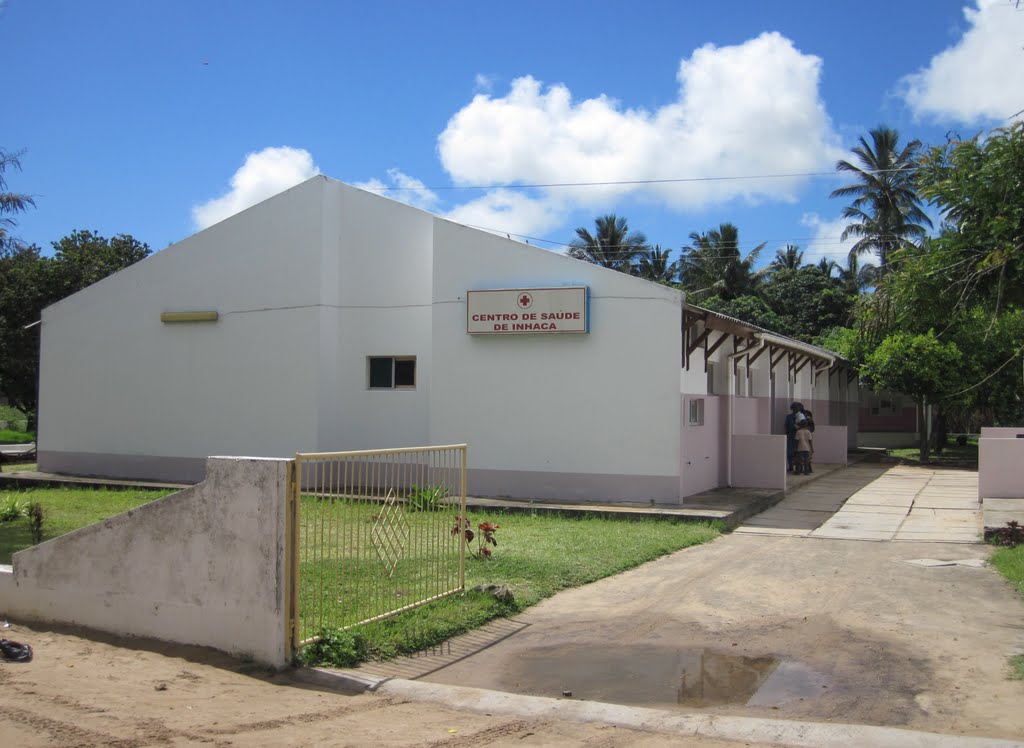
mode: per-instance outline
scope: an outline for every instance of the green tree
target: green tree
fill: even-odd
[[[639,277],[651,281],[669,285],[674,284],[678,278],[681,260],[672,261],[672,250],[663,250],[659,244],[640,253],[633,267],[633,272]]]
[[[51,244],[54,250],[52,276],[54,285],[51,292],[59,298],[63,298],[147,257],[150,253],[150,248],[130,235],[120,234],[108,239],[93,232],[78,230]]]
[[[150,253],[149,247],[128,235],[119,235],[110,240],[88,231],[77,231],[53,243],[54,253],[52,257],[42,256],[37,246],[9,246],[0,255],[0,391],[10,402],[28,415],[33,431],[37,405],[40,326],[32,324],[39,321],[44,308],[87,286],[144,258]]]
[[[777,271],[762,287],[762,295],[766,303],[783,321],[782,331],[791,336],[809,342],[827,330],[834,327],[847,325],[851,318],[853,301],[836,282],[815,266],[805,266],[797,268]]]
[[[761,297],[746,295],[736,297],[730,300],[725,300],[715,295],[706,298],[701,301],[699,305],[711,310],[766,329],[779,334],[788,335],[787,322],[774,312]]]
[[[841,236],[844,240],[851,236],[859,237],[850,254],[877,253],[880,261],[880,273],[886,273],[892,253],[905,244],[924,237],[931,221],[921,208],[922,202],[915,189],[916,156],[922,144],[916,139],[900,149],[898,131],[880,125],[869,132],[871,143],[860,137],[858,146],[852,149],[860,165],[844,160],[837,162],[837,170],[851,174],[857,179],[853,184],[838,188],[831,193],[832,198],[854,198],[843,211],[843,217],[851,220]]]
[[[641,232],[630,232],[626,218],[610,214],[595,219],[595,233],[591,234],[584,226],[576,229],[576,238],[570,243],[569,256],[623,272],[629,272],[633,265],[648,248],[646,236]]]
[[[920,436],[920,458],[923,463],[929,456],[925,408],[928,403],[937,403],[962,389],[963,375],[963,355],[955,343],[939,341],[933,331],[923,334],[913,334],[905,332],[896,332],[889,335],[873,350],[867,353],[860,373],[874,389],[901,393],[913,398],[917,404]]]
[[[702,233],[693,232],[689,235],[692,245],[683,248],[681,259],[681,286],[698,304],[701,297],[716,295],[726,302],[741,296],[756,296],[765,272],[753,270],[764,244],[760,244],[744,256],[740,254],[738,230],[732,223],[722,223],[718,229]]]
[[[28,327],[39,320],[40,310],[50,301],[49,287],[48,260],[40,256],[38,247],[9,244],[0,255],[0,391],[12,405],[27,414],[30,430],[34,430],[37,391],[40,326]]]
[[[942,232],[929,248],[937,257],[931,264],[944,270],[945,279],[955,293],[949,296],[967,307],[982,303],[998,314],[1005,304],[1024,305],[1024,123],[1017,122],[1010,127],[995,129],[987,137],[953,141],[930,149],[920,157],[918,180],[921,193],[941,210],[945,221]]]

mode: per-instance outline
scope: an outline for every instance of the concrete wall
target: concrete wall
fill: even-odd
[[[315,178],[217,224],[46,309],[42,315],[38,458],[40,470],[163,479],[201,479],[207,454],[246,454],[285,456],[317,447],[320,312],[317,307],[322,256],[322,178]],[[160,321],[161,312],[215,310],[221,315],[217,322],[167,324]]]
[[[722,420],[724,397],[704,395],[699,396],[704,402],[704,423],[700,426],[691,426],[686,424],[689,402],[695,395],[685,395],[682,406],[681,461],[680,494],[683,497],[720,487],[725,482],[724,460],[725,456],[724,434]]]
[[[1017,427],[981,427],[980,438],[1015,438],[1019,435],[1024,435],[1024,425]]]
[[[324,267],[320,276],[319,405],[318,451],[332,451],[417,446],[429,443],[429,395],[432,379],[432,297],[433,215],[329,179],[324,186]],[[370,356],[416,356],[416,387],[412,389],[368,389],[368,360]]]
[[[151,637],[168,641],[209,646],[275,666],[286,666],[285,629],[285,541],[286,461],[243,458],[209,458],[205,483],[14,554],[12,567],[0,567],[0,611],[11,618],[73,624],[118,634]]]
[[[775,488],[784,489],[786,485],[786,437],[777,435],[734,435],[732,451],[733,456],[732,479],[733,486],[755,488]]]
[[[772,434],[771,403],[768,397],[742,397],[733,399],[733,434]]]
[[[1006,429],[984,428],[979,443],[978,499],[1019,498],[1024,499],[1024,439],[1018,439],[1015,435],[1024,431],[1024,429]]]
[[[846,464],[848,451],[848,432],[846,426],[819,425],[816,421],[816,428],[813,435],[814,453],[813,462],[823,464]]]
[[[470,450],[469,490],[472,494],[542,498],[678,502],[680,474],[680,383],[682,294],[678,291],[437,218],[434,223],[433,349],[429,407],[431,443],[469,442]],[[583,285],[590,287],[590,334],[473,336],[466,333],[466,291],[473,289],[558,286]]]

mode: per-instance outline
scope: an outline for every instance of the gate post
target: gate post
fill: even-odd
[[[298,650],[300,633],[298,623],[299,610],[298,593],[299,571],[299,510],[301,491],[300,462],[296,459],[289,462],[286,506],[285,529],[286,543],[284,571],[286,588],[285,625],[285,648],[288,659],[292,659]]]

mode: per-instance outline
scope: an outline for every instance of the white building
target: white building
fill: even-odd
[[[199,480],[208,454],[289,456],[298,451],[334,451],[469,442],[469,492],[474,495],[675,503],[695,491],[736,481],[736,470],[695,478],[689,448],[709,443],[693,433],[708,428],[726,392],[693,364],[704,352],[694,339],[728,318],[695,320],[681,292],[458,224],[376,195],[318,176],[182,241],[46,309],[43,313],[38,456],[41,471],[172,480]],[[563,323],[581,326],[581,332],[469,330],[494,321],[471,312],[516,303],[517,295],[469,294],[494,288],[526,291],[535,310],[554,309],[583,316]],[[725,344],[708,354],[716,378],[743,359]],[[799,357],[801,344],[776,337],[770,343],[778,367]],[[741,421],[739,405],[732,411],[733,439],[765,426]],[[693,395],[704,395],[703,426],[687,424]],[[729,336],[741,347],[767,333],[748,326]],[[767,437],[760,460],[775,460],[780,436]],[[798,374],[775,397],[802,395]],[[756,372],[741,397],[760,392]],[[719,465],[732,447],[719,435]],[[816,348],[818,365],[830,355]]]

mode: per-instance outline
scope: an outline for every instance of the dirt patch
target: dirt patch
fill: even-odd
[[[1,632],[4,637],[32,644],[36,659],[26,664],[0,662],[0,746],[82,748],[147,748],[151,746],[208,746],[213,748],[296,745],[339,746],[546,746],[668,746],[693,745],[725,748],[736,743],[637,731],[603,725],[482,715],[371,694],[351,695],[295,685],[288,672],[276,674],[212,651],[135,639],[119,639],[90,632],[12,625]]]

